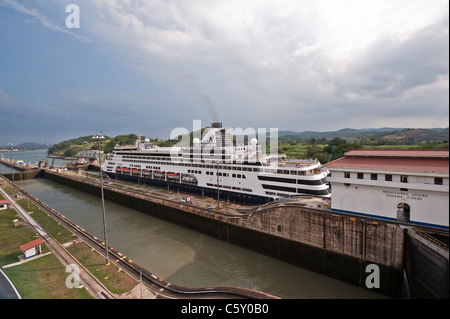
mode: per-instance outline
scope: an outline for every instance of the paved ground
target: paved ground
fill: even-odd
[[[0,299],[21,299],[20,295],[16,289],[13,284],[2,270],[0,267]]]

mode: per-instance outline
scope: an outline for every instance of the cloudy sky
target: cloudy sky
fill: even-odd
[[[131,133],[166,139],[174,128],[181,127],[192,130],[193,120],[202,120],[202,127],[218,120],[228,127],[329,131],[343,128],[394,127],[447,127],[449,122],[449,9],[447,0],[161,0],[0,0],[0,145],[30,141],[55,143],[66,139],[100,132],[112,136]],[[80,28],[68,28],[65,21],[73,11],[65,12],[68,4],[76,4],[80,11]]]

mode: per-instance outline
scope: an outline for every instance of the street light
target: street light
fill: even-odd
[[[106,265],[109,265],[108,248],[107,234],[106,225],[106,220],[105,207],[104,198],[103,181],[102,172],[101,161],[100,140],[105,138],[104,137],[101,133],[97,134],[91,138],[98,139],[98,154],[99,162],[100,174],[101,194],[102,205],[103,221],[104,233],[105,247]]]

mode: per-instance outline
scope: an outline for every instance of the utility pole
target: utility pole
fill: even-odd
[[[101,195],[102,205],[103,221],[104,233],[105,247],[106,265],[109,265],[108,246],[107,236],[106,223],[106,216],[105,209],[104,196],[103,181],[102,170],[101,161],[100,140],[105,138],[104,137],[101,133],[91,137],[98,140],[98,155],[99,161],[100,177]]]

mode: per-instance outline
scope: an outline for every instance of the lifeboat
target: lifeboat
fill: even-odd
[[[154,171],[154,175],[157,177],[163,177],[164,173],[160,171]]]
[[[170,179],[179,179],[179,174],[177,173],[169,172],[168,174],[167,172],[167,177]]]

